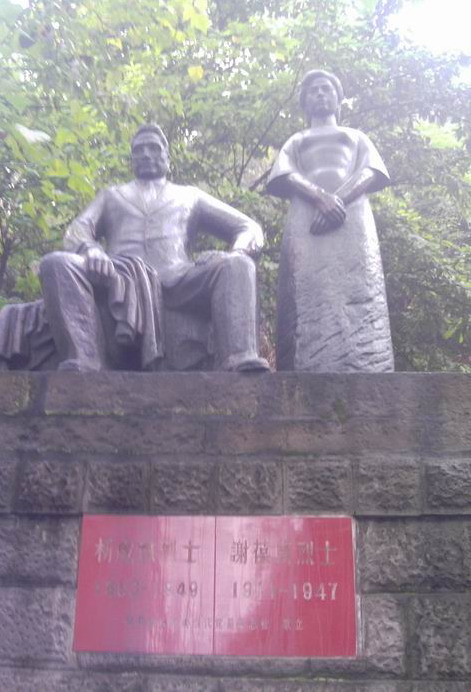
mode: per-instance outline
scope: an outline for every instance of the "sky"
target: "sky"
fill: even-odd
[[[391,25],[416,43],[423,45],[434,51],[447,51],[452,52],[459,51],[471,54],[471,0],[409,0],[404,7],[391,21]]]
[[[425,46],[433,51],[459,51],[471,54],[471,0],[405,0],[404,7],[391,21],[391,26],[398,29],[402,34],[406,35],[415,42]],[[25,8],[28,4],[28,0],[12,0]]]

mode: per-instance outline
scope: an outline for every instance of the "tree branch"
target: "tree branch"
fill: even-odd
[[[294,73],[294,75],[291,89],[287,97],[284,99],[276,110],[275,114],[270,120],[260,136],[250,151],[245,161],[241,167],[239,174],[237,177],[237,184],[240,186],[242,178],[249,164],[256,152],[262,144],[265,138],[276,122],[282,110],[292,99],[296,91],[298,85],[300,74],[304,66],[304,61],[314,42],[316,37],[314,24],[311,35],[311,38],[299,59],[298,65]]]

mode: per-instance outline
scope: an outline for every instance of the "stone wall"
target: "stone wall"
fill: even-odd
[[[101,375],[2,373],[0,377],[0,691],[32,692],[199,690],[225,692],[265,690],[340,692],[462,692],[471,689],[471,377],[447,374],[336,375],[284,374],[269,375],[105,373]],[[83,513],[218,514],[353,514],[358,524],[358,582],[362,606],[362,655],[354,660],[149,656],[77,655],[71,651],[80,520]]]

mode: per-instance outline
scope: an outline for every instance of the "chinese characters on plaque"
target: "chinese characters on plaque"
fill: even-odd
[[[346,517],[202,517],[88,516],[83,518],[78,584],[74,648],[78,651],[119,653],[206,654],[277,656],[355,656],[357,649],[357,625],[354,571],[353,519]]]

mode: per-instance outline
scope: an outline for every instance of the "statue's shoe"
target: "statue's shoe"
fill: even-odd
[[[270,367],[268,361],[264,358],[260,357],[256,355],[252,356],[247,356],[247,353],[240,356],[231,356],[225,360],[222,366],[222,369],[227,371],[246,372],[270,372]]]
[[[262,357],[258,357],[253,359],[247,360],[242,362],[237,366],[236,371],[241,372],[265,372],[270,371],[270,367],[268,361]]]
[[[92,361],[85,361],[77,359],[68,359],[61,362],[58,367],[58,371],[79,372],[96,372],[102,369],[101,365]]]

